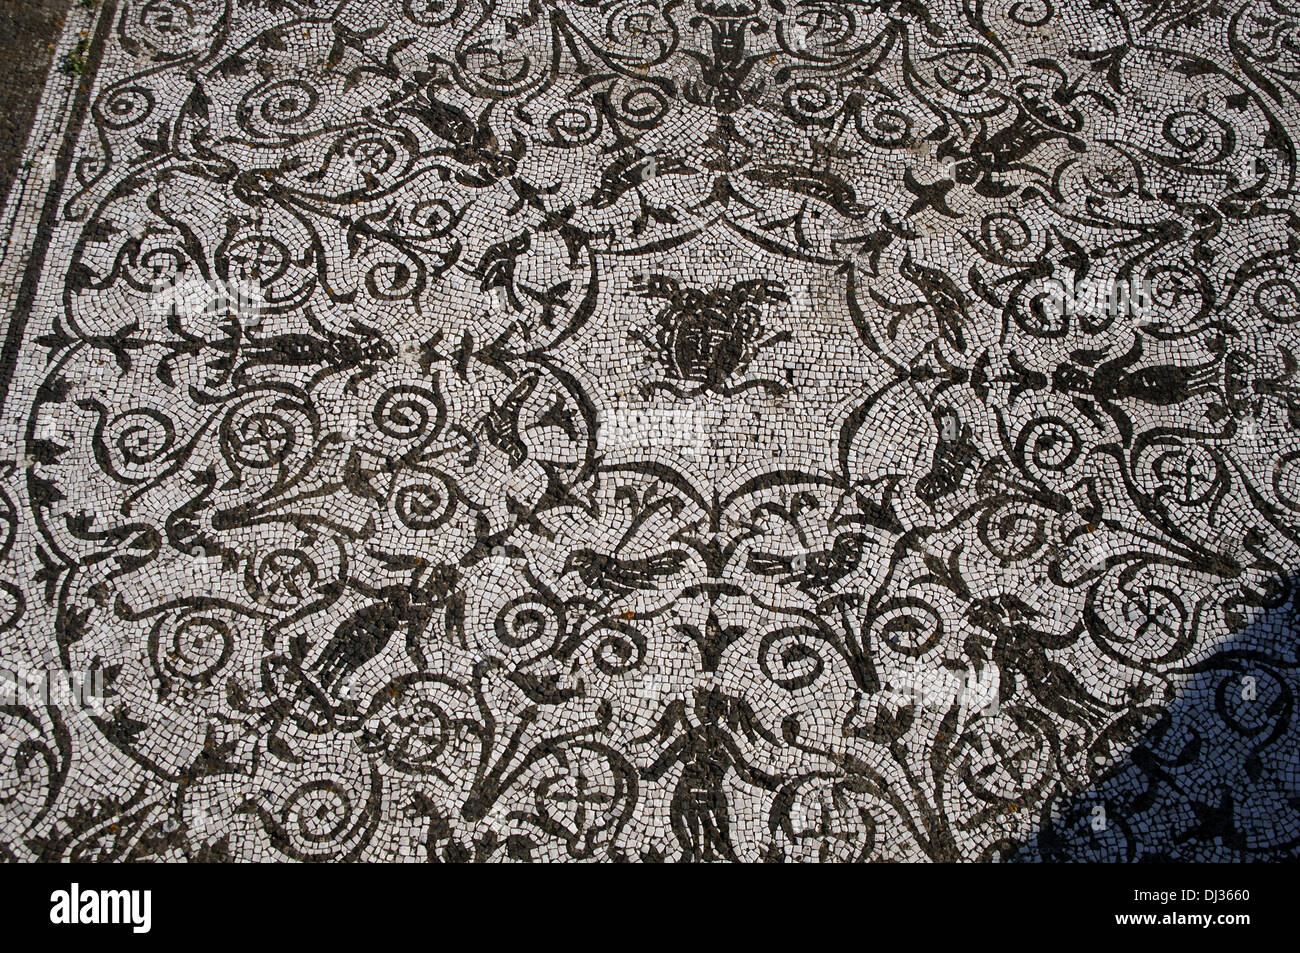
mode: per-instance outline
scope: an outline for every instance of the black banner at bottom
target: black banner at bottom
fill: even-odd
[[[711,934],[731,939],[750,933],[765,943],[823,933],[828,927],[869,937],[878,929],[897,943],[1005,942],[1010,931],[1024,938],[1084,940],[1130,937],[1181,943],[1194,934],[1213,942],[1232,942],[1285,923],[1291,869],[1284,865],[1021,866],[1017,865],[875,866],[813,872],[770,866],[743,869],[637,870],[625,866],[599,873],[583,866],[545,872],[514,868],[451,871],[375,865],[294,866],[252,865],[127,866],[9,866],[0,902],[6,924],[57,940],[111,939],[123,944],[202,939],[341,942],[344,936],[379,926],[386,942],[405,934],[465,941],[467,931],[483,930],[498,945],[515,932],[536,942],[539,923],[557,922],[572,939],[629,936],[648,943],[659,929],[698,941]]]

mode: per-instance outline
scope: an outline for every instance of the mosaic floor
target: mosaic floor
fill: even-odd
[[[3,221],[0,632],[8,691],[0,707],[0,851],[12,860],[846,860],[1275,859],[1300,854],[1297,624],[1291,571],[1300,565],[1300,8],[1294,0],[125,0],[72,5]]]

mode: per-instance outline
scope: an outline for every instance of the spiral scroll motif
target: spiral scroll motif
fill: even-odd
[[[0,644],[13,681],[35,673],[97,673],[100,696],[0,701],[8,768],[0,779],[0,850],[27,859],[561,860],[1274,859],[1300,850],[1295,777],[1296,579],[1300,574],[1300,88],[1295,64],[1300,11],[1291,0],[1091,4],[1080,0],[545,3],[511,7],[492,0],[120,0],[102,26],[49,245],[30,308],[16,310],[0,472]],[[1222,837],[1151,813],[1181,797],[1180,818],[1214,812]],[[1191,753],[1237,765],[1231,784],[1213,786]]]

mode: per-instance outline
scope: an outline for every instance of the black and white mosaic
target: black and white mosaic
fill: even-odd
[[[0,842],[13,860],[1221,860],[1295,857],[1300,840],[1295,572],[1300,566],[1300,333],[1300,6],[1285,0],[124,0],[72,10],[5,220],[0,623],[8,693],[0,707]]]

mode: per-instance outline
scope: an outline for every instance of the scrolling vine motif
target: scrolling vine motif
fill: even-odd
[[[5,654],[106,676],[97,705],[5,705],[4,849],[14,858],[803,860],[1009,858],[1074,795],[1142,740],[1210,651],[1266,613],[1289,613],[1300,526],[1300,221],[1296,205],[1296,9],[1289,3],[811,0],[123,0],[104,12],[112,20],[41,286],[5,412],[17,444],[2,490]],[[1226,688],[1214,723],[1189,729],[1251,744],[1253,793],[1183,792],[1224,814],[1234,856],[1294,855],[1300,831],[1283,759],[1296,686],[1295,640],[1278,637],[1241,662],[1269,668],[1260,709],[1244,716]],[[1145,289],[1142,310],[1078,294],[1081,284]],[[1105,836],[1138,837],[1138,817]]]

